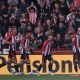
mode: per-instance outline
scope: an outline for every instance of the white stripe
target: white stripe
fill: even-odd
[[[12,36],[12,43],[16,42],[14,40],[14,36]],[[14,44],[12,44],[12,48],[14,52]]]
[[[25,46],[26,49],[27,45],[29,46],[29,39],[26,39]],[[29,50],[27,50],[26,52],[27,54]]]
[[[45,57],[48,51],[48,46],[47,44],[44,52]]]
[[[50,48],[49,46],[48,55],[50,54]]]

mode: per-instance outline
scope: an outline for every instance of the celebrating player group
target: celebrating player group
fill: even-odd
[[[8,31],[5,35],[5,38],[4,43],[8,44],[9,53],[8,56],[8,61],[3,62],[0,66],[0,68],[13,62],[14,64],[14,70],[10,71],[14,74],[18,73],[20,75],[25,74],[22,72],[20,72],[19,67],[25,63],[27,64],[28,70],[30,75],[33,74],[34,74],[31,70],[30,63],[30,59],[29,55],[32,53],[33,49],[30,45],[31,40],[32,36],[31,37],[31,32],[29,31],[26,32],[26,36],[25,34],[20,41],[20,51],[21,55],[19,64],[17,61],[16,52],[16,44],[18,41],[16,36],[16,32],[17,32],[15,27],[11,28],[10,27]],[[40,74],[39,73],[43,65],[45,65],[47,60],[49,61],[49,65],[48,66],[49,70],[49,74],[53,75],[52,70],[52,65],[54,62],[54,61],[51,54],[52,52],[53,38],[54,38],[52,34],[50,34],[46,40],[44,42],[42,46],[42,62],[39,66],[36,71],[36,73],[39,77]],[[73,53],[74,51],[73,57],[73,61],[74,67],[76,74],[77,77],[78,75],[78,65],[80,69],[80,29],[79,27],[77,33],[73,36],[72,40],[73,46]],[[79,56],[78,57],[78,58],[75,57]]]

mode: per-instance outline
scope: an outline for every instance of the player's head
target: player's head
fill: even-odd
[[[80,28],[78,28],[78,34],[80,37]]]
[[[48,38],[49,41],[52,41],[53,39],[53,35],[49,35]]]
[[[31,36],[31,32],[28,30],[26,34],[26,36],[30,38]]]

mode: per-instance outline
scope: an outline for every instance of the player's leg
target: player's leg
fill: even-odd
[[[0,68],[10,63],[11,61],[11,51],[9,49],[8,60],[9,61],[3,62],[0,66]]]
[[[8,61],[4,62],[0,65],[0,68],[8,64],[12,61],[11,50],[9,50],[8,59]]]
[[[12,60],[11,58],[8,58],[7,64],[9,64],[13,61]]]
[[[39,77],[41,75],[39,73],[43,65],[44,66],[46,63],[46,56],[42,55],[42,62],[39,66],[36,72]]]
[[[49,74],[52,75],[53,75],[52,70],[53,60],[52,55],[48,55],[48,59],[49,63],[48,67],[49,69]]]
[[[46,61],[46,56],[42,55],[42,63],[39,65],[38,69],[39,73],[43,65],[45,65]]]
[[[14,67],[17,73],[18,71],[19,73],[19,70],[17,66],[17,59],[18,58],[14,57],[12,59],[14,63]]]
[[[27,65],[28,71],[30,75],[33,74],[31,71],[30,59],[28,54],[25,54],[25,62]]]
[[[21,67],[19,66],[23,64],[24,64],[24,59],[21,59],[19,63],[17,64],[17,68]]]
[[[79,51],[78,58],[78,64],[80,70],[80,53]]]
[[[20,61],[17,65],[18,68],[22,65],[24,64],[24,59],[20,58],[22,59]],[[19,75],[23,75],[24,73],[20,71],[18,74]]]
[[[78,70],[77,61],[76,62],[77,53],[74,53],[73,58],[73,62],[75,71],[77,74]]]
[[[76,74],[72,76],[78,76],[78,67],[76,57],[77,59],[77,53],[74,53],[73,56],[73,61],[74,69],[76,73]]]
[[[25,57],[25,51],[22,50],[21,53],[22,53],[20,58],[20,62],[15,66],[18,68],[19,68],[21,64],[22,65],[24,63]]]
[[[18,68],[17,67],[17,63],[16,52],[12,50],[11,49],[9,53],[11,54],[9,56],[12,60],[14,64],[15,71],[18,72],[19,72]]]
[[[12,62],[12,58],[8,57],[8,59],[7,64],[11,64]],[[11,71],[14,75],[16,72],[15,70],[11,70]]]
[[[48,58],[49,62],[49,67],[48,65],[49,71],[53,71],[52,70],[53,59],[51,55],[50,54]]]

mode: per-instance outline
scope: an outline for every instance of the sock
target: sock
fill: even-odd
[[[38,71],[40,71],[42,67],[42,64],[40,64],[39,68],[38,66]]]
[[[78,61],[78,66],[80,70],[80,61]]]
[[[49,71],[52,71],[52,64],[50,62],[48,67],[49,69]]]
[[[0,64],[0,68],[8,64],[5,63],[7,62],[2,62],[4,63]]]
[[[78,66],[76,65],[74,65],[75,72],[78,72]]]
[[[19,66],[19,64],[15,64],[14,67],[17,73],[18,71],[19,73],[19,68],[18,70]]]
[[[31,72],[31,68],[30,64],[27,64],[28,72]]]

